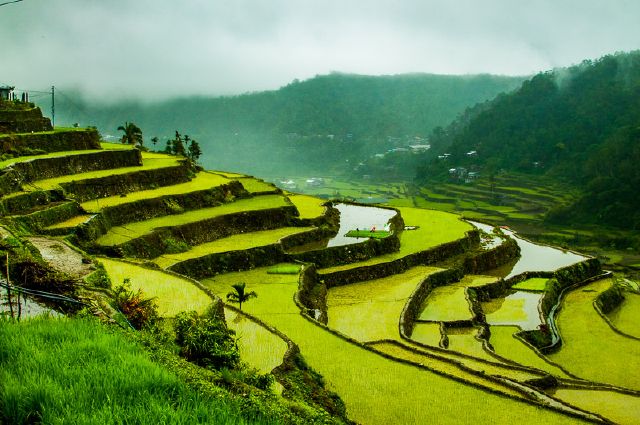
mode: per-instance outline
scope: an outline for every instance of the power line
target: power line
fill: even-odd
[[[9,4],[16,3],[23,1],[24,0],[12,0],[14,1],[3,2],[5,3],[0,3],[0,6],[4,6]]]

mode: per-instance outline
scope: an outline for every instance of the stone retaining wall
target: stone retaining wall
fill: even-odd
[[[52,202],[60,201],[64,199],[64,193],[60,190],[51,190],[47,191],[35,191],[4,198],[0,200],[0,215],[11,215],[27,213],[29,210],[46,205]]]
[[[288,226],[292,217],[298,213],[294,206],[282,207],[262,210],[246,211],[214,217],[191,223],[158,229],[150,233],[113,247],[101,247],[111,255],[144,258],[154,258],[163,254],[167,251],[167,241],[170,240],[183,242],[192,246],[212,241],[235,234],[265,230],[269,230]]]
[[[140,151],[136,149],[128,150],[105,150],[98,152],[94,152],[77,155],[71,155],[42,158],[38,158],[15,163],[10,166],[21,178],[23,183],[38,180],[58,177],[68,175],[101,170],[138,166],[142,165],[142,159]]]
[[[190,181],[191,170],[187,163],[185,161],[180,165],[155,169],[142,169],[138,171],[134,171],[124,174],[115,174],[107,177],[86,179],[64,183],[60,185],[64,190],[67,195],[72,195],[77,201],[82,202],[94,199],[125,194],[131,192],[149,189],[183,183]]]
[[[83,130],[76,130],[60,131],[37,133],[13,134],[0,135],[0,147],[4,153],[10,152],[17,153],[29,151],[52,152],[81,150],[96,149],[101,149],[98,131],[94,129],[85,129]]]
[[[45,209],[39,210],[27,215],[12,217],[13,220],[29,228],[30,232],[40,232],[42,228],[67,220],[75,216],[84,213],[78,203],[73,201],[68,202],[61,202],[53,205]]]

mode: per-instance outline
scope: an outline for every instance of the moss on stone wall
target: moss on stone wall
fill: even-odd
[[[94,129],[84,129],[82,130],[74,130],[62,131],[58,130],[49,132],[18,134],[10,134],[0,135],[0,148],[3,153],[10,153],[19,154],[26,151],[56,152],[77,150],[100,149],[100,143],[98,131]]]
[[[79,202],[83,202],[94,199],[124,194],[128,193],[186,182],[190,180],[191,170],[187,163],[185,162],[180,165],[169,167],[154,169],[143,169],[124,174],[117,174],[107,177],[83,179],[85,180],[67,182],[60,185],[64,190],[67,195],[71,196]]]
[[[14,221],[23,225],[31,232],[39,233],[42,228],[61,222],[83,213],[83,212],[79,204],[73,201],[69,202],[62,202],[56,203],[47,208],[39,210],[29,214],[20,216],[12,217]]]
[[[141,258],[154,258],[166,253],[165,238],[171,238],[184,242],[192,246],[212,241],[236,234],[264,230],[274,229],[290,225],[291,218],[297,215],[297,210],[292,205],[283,207],[250,211],[246,211],[214,217],[191,223],[165,228],[156,229],[150,233],[117,246],[101,248],[110,254],[114,255]]]
[[[395,234],[382,239],[375,239],[371,238],[363,242],[356,244],[332,247],[300,253],[291,254],[291,258],[295,260],[308,263],[312,263],[321,268],[353,263],[361,261],[365,261],[374,257],[398,251],[400,248],[400,240]]]
[[[31,182],[37,180],[45,179],[86,172],[136,166],[142,165],[142,158],[139,150],[135,149],[129,149],[125,150],[107,150],[76,155],[57,156],[27,160],[10,165],[19,175],[23,182]]]
[[[34,209],[48,204],[52,202],[60,201],[64,199],[64,195],[61,190],[51,190],[49,191],[34,191],[0,199],[0,215],[8,215],[25,214]]]

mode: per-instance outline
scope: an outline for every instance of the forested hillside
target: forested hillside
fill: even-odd
[[[157,135],[160,145],[178,129],[198,140],[204,151],[202,162],[208,168],[229,168],[251,173],[271,175],[340,172],[369,156],[393,147],[416,143],[416,136],[424,138],[434,127],[447,124],[467,107],[494,97],[499,93],[512,90],[519,86],[524,78],[485,75],[465,76],[448,76],[420,74],[375,77],[333,73],[301,82],[296,81],[278,90],[224,97],[190,97],[155,103],[133,102],[110,105],[76,99],[70,102],[63,96],[57,103],[59,122],[95,125],[105,134],[115,134],[124,117],[141,127],[147,140]]]
[[[630,53],[610,55],[595,61],[585,61],[581,64],[567,69],[559,69],[539,74],[524,83],[520,89],[512,93],[498,96],[494,101],[470,110],[447,128],[436,130],[432,135],[433,155],[418,169],[418,180],[423,181],[446,178],[449,169],[459,167],[477,171],[486,177],[502,171],[515,171],[535,175],[544,174],[571,183],[585,190],[584,197],[572,206],[560,206],[549,214],[549,220],[564,222],[575,220],[636,229],[640,227],[640,201],[636,195],[640,182],[640,172],[637,166],[640,160],[640,51]],[[435,155],[449,153],[446,159]]]

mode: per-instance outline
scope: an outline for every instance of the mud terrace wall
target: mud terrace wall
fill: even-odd
[[[214,276],[220,273],[245,270],[276,264],[287,260],[286,255],[279,243],[242,250],[232,251],[207,255],[202,257],[186,260],[169,267],[169,270],[186,275],[195,279],[201,279]]]
[[[109,177],[97,178],[92,178],[60,184],[66,194],[71,196],[78,201],[82,202],[94,199],[118,195],[123,195],[130,192],[138,191],[182,183],[189,182],[191,173],[190,166],[185,162],[180,165],[170,167],[154,169],[143,169],[124,174],[115,174]]]
[[[400,248],[400,241],[397,235],[391,235],[385,238],[377,239],[371,238],[363,242],[356,244],[332,247],[290,255],[295,260],[308,263],[312,263],[321,268],[334,266],[368,260],[374,257],[398,251]]]
[[[101,149],[98,131],[91,129],[85,130],[79,130],[59,131],[40,133],[10,134],[0,135],[0,145],[3,153],[29,151],[39,151],[44,153],[51,152],[96,149]]]
[[[107,150],[76,155],[61,156],[28,160],[16,163],[9,167],[16,171],[24,182],[31,182],[37,180],[45,179],[86,172],[118,168],[123,167],[130,167],[142,165],[142,159],[140,151],[136,149],[128,150]]]
[[[284,207],[261,210],[247,211],[215,217],[192,223],[165,228],[158,229],[150,233],[120,245],[112,247],[102,247],[109,255],[143,258],[154,258],[163,254],[170,248],[171,242],[183,242],[191,246],[213,241],[231,235],[242,233],[286,227],[294,216],[298,213],[294,206],[284,206]]]
[[[32,108],[24,109],[0,110],[0,133],[20,133],[48,131],[53,130],[49,119],[42,116],[41,110],[34,105]]]
[[[12,215],[20,213],[26,213],[30,210],[46,205],[52,202],[60,201],[64,200],[64,193],[60,190],[52,190],[50,191],[38,191],[30,192],[0,199],[0,215]]]

